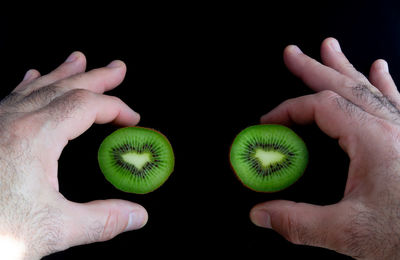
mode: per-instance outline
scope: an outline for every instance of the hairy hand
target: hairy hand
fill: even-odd
[[[36,259],[53,252],[62,250],[76,245],[108,240],[121,232],[141,228],[147,222],[147,211],[139,205],[128,201],[116,200],[95,201],[81,204],[66,200],[59,192],[57,174],[57,161],[65,145],[88,129],[94,123],[101,124],[111,122],[124,126],[137,124],[140,116],[119,99],[102,93],[119,85],[125,76],[126,68],[122,61],[114,61],[105,67],[85,72],[86,60],[82,53],[74,51],[66,61],[49,74],[42,76],[35,70],[29,70],[20,84],[0,104],[0,188],[0,248],[13,249],[5,245],[17,244],[18,252],[9,252],[13,254],[19,254],[19,258]],[[5,254],[4,249],[0,254]]]
[[[295,46],[288,46],[284,52],[284,61],[291,72],[300,78],[317,93],[288,100],[261,118],[261,123],[275,123],[283,125],[316,123],[320,129],[332,138],[338,139],[340,145],[350,158],[348,178],[343,199],[334,205],[319,206],[288,201],[269,201],[255,206],[249,215],[256,225],[274,229],[291,242],[328,248],[358,259],[400,259],[400,109],[400,95],[389,73],[387,63],[383,60],[376,60],[371,67],[369,80],[351,65],[342,52],[336,39],[328,38],[323,43],[321,47],[322,64],[304,54]]]

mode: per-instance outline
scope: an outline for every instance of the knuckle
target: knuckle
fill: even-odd
[[[289,106],[294,103],[295,98],[294,100],[294,98],[289,98],[291,99],[287,99],[280,104],[282,106]]]
[[[71,99],[78,100],[86,100],[92,97],[93,95],[91,92],[85,89],[74,89],[70,90],[66,93],[65,94],[66,97]]]
[[[289,241],[293,243],[298,245],[302,244],[306,244],[306,242],[304,238],[305,234],[305,228],[301,226],[301,225],[297,219],[290,214],[286,214],[283,219],[284,223],[283,223],[286,228],[286,229],[283,235]]]
[[[297,97],[293,98],[286,99],[285,101],[283,101],[281,105],[283,106],[287,106],[289,107],[293,105],[297,102],[299,98]]]
[[[341,96],[337,93],[331,90],[324,90],[316,94],[320,101],[323,102],[329,101],[337,99],[337,98]]]
[[[123,102],[119,97],[113,96],[108,96],[108,98],[111,98],[109,99],[116,103],[123,103]]]
[[[283,235],[287,240],[294,244],[299,245],[321,246],[326,247],[330,240],[334,238],[334,232],[328,228],[322,231],[318,223],[311,222],[307,220],[305,220],[303,215],[300,215],[292,211],[288,211],[282,215],[280,219],[281,223],[277,223],[277,225],[273,228],[277,228],[277,231]]]
[[[110,209],[108,213],[108,214],[103,230],[101,234],[100,239],[102,241],[110,240],[111,239],[121,232],[120,227],[119,229],[120,225],[119,215],[117,211],[112,209]]]
[[[47,104],[53,100],[58,94],[59,96],[59,87],[54,85],[51,85],[47,86],[36,89],[26,96],[23,101],[25,104],[29,104],[30,106],[34,106],[38,105],[39,106],[43,106]]]
[[[77,112],[84,108],[88,106],[88,103],[92,102],[92,98],[94,94],[87,90],[83,89],[73,89],[63,94],[52,100],[46,108],[41,112],[44,114],[53,122],[57,124],[58,123],[69,117],[73,117]]]
[[[355,86],[359,86],[361,84],[361,80],[360,82],[359,80],[348,77],[344,77],[340,80],[340,84],[343,88],[347,89],[351,89],[355,87]]]
[[[54,105],[60,107],[64,112],[68,113],[77,107],[85,104],[89,102],[93,97],[94,95],[95,94],[85,89],[72,89],[63,94],[65,95],[60,96],[58,100],[55,100]]]
[[[368,84],[369,82],[367,78],[366,78],[364,74],[358,71],[356,71],[354,77],[355,80],[362,83],[363,84]],[[354,69],[353,65],[350,66]]]

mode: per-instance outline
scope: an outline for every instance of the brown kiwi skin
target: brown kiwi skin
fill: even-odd
[[[243,182],[238,176],[235,170],[232,165],[230,158],[231,151],[232,149],[233,141],[232,141],[230,147],[228,156],[228,160],[230,165],[230,167],[235,174],[234,174],[237,180],[238,179],[243,186],[255,192],[267,194],[270,194],[282,191],[287,189],[291,186],[292,186],[296,183],[297,183],[300,178],[298,179],[292,184],[287,187],[284,188],[276,191],[261,191],[255,190],[248,186],[243,183]],[[304,170],[304,172],[305,172],[307,168],[309,163],[310,163],[310,159],[309,158],[309,162]],[[240,132],[237,134],[236,134],[234,139],[233,140],[235,140],[237,136],[238,136]],[[300,138],[304,141],[300,136],[298,137]],[[263,124],[266,125],[271,125],[269,124]]]

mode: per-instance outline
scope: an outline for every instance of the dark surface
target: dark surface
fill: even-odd
[[[121,59],[127,64],[128,70],[124,82],[109,94],[118,96],[142,115],[140,126],[155,128],[167,136],[172,144],[176,157],[176,168],[168,181],[159,189],[147,195],[126,194],[117,190],[103,178],[97,163],[97,150],[102,140],[117,127],[109,125],[95,125],[66,147],[59,162],[60,192],[68,199],[79,202],[111,198],[119,198],[141,203],[149,212],[149,223],[141,230],[122,234],[107,242],[75,247],[45,258],[48,259],[83,259],[86,255],[96,260],[110,256],[114,259],[132,258],[162,254],[167,257],[180,256],[231,256],[246,255],[248,260],[253,255],[265,259],[286,259],[292,255],[306,259],[349,258],[325,249],[293,245],[273,231],[259,228],[251,223],[248,216],[250,208],[257,203],[273,199],[286,199],[324,205],[341,200],[347,176],[348,160],[335,141],[322,134],[315,125],[297,126],[293,128],[307,143],[310,154],[310,162],[305,174],[297,183],[286,190],[275,194],[261,194],[245,189],[231,171],[228,158],[229,148],[234,136],[247,126],[259,123],[259,117],[287,99],[312,92],[300,81],[289,73],[282,62],[282,51],[287,44],[297,44],[306,53],[318,59],[321,41],[330,36],[336,37],[351,62],[362,72],[368,74],[371,63],[378,58],[386,59],[395,82],[400,80],[400,27],[399,8],[381,1],[375,4],[330,2],[325,4],[313,5],[284,3],[280,5],[175,5],[123,6],[107,2],[107,12],[94,9],[85,11],[76,7],[60,14],[65,6],[59,6],[53,11],[11,14],[4,10],[1,19],[0,51],[2,58],[2,85],[0,92],[4,97],[16,86],[28,69],[34,68],[45,74],[55,68],[74,50],[80,50],[86,55],[89,69],[103,66],[114,59]]]

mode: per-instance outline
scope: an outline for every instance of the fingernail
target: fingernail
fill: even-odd
[[[339,43],[336,39],[331,39],[330,44],[331,48],[335,51],[337,52],[341,52],[341,49]]]
[[[123,62],[118,60],[115,60],[113,61],[106,66],[109,68],[118,68],[123,66]]]
[[[261,227],[268,228],[272,228],[271,225],[270,215],[264,210],[259,209],[257,210],[253,210],[251,214],[251,219],[254,224]]]
[[[385,60],[381,60],[378,64],[379,65],[379,69],[383,70],[385,72],[389,72],[388,64]]]
[[[146,224],[147,220],[147,219],[146,215],[138,211],[134,211],[129,214],[129,219],[128,224],[125,230],[125,231],[129,231],[138,229],[142,227]]]
[[[67,59],[66,58],[65,63],[69,63],[73,62],[77,60],[79,56],[78,52],[73,52],[73,53],[69,55]]]
[[[27,80],[32,78],[34,74],[33,71],[34,70],[28,70],[24,76],[23,80]]]
[[[141,117],[139,113],[135,111],[133,111],[134,115],[135,119],[136,117],[137,123],[140,121]]]
[[[290,48],[289,51],[295,54],[301,54],[303,53],[299,47],[295,45],[292,45],[288,48]]]

